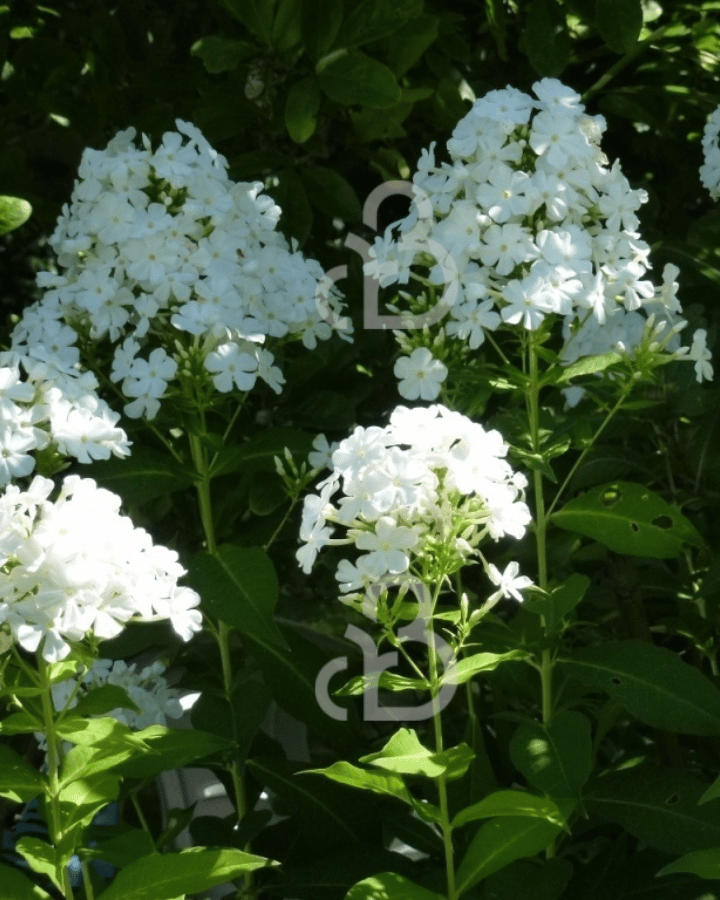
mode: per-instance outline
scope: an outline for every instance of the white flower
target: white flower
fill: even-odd
[[[697,329],[694,334],[692,344],[688,357],[695,362],[696,381],[701,382],[704,380],[712,380],[713,376],[713,367],[711,363],[712,355],[706,345],[706,340],[707,334],[705,329]]]
[[[433,400],[439,395],[441,385],[447,375],[447,367],[440,361],[434,358],[427,348],[422,347],[414,350],[409,357],[399,357],[394,366],[394,373],[400,380],[398,390],[403,397],[409,400]]]
[[[249,353],[241,351],[237,343],[231,342],[220,346],[217,350],[209,353],[205,360],[205,367],[209,372],[214,373],[213,382],[217,390],[226,393],[236,388],[242,391],[249,391],[254,385],[257,378],[258,364],[258,359]]]
[[[490,562],[487,569],[488,575],[494,584],[500,588],[490,597],[488,602],[492,602],[502,597],[513,597],[519,602],[524,601],[520,591],[531,585],[532,581],[526,576],[519,575],[519,564],[516,562],[510,562],[502,573]]]

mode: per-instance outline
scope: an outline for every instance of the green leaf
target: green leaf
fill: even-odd
[[[216,35],[210,35],[195,42],[192,46],[190,51],[191,55],[199,58],[208,72],[215,74],[236,69],[241,62],[255,55],[256,49],[245,42]]]
[[[710,849],[692,852],[685,855],[665,866],[657,872],[658,876],[676,873],[690,873],[706,879],[720,879],[720,846]]]
[[[0,734],[5,734],[10,735],[22,733],[44,732],[44,723],[38,718],[24,710],[20,712],[14,713],[0,721]]]
[[[303,43],[308,54],[312,60],[316,61],[325,55],[333,46],[342,22],[344,9],[344,0],[302,0],[301,19],[301,27]]]
[[[301,774],[321,774],[341,784],[381,794],[395,797],[407,803],[411,803],[411,797],[402,778],[395,774],[389,774],[361,769],[347,762],[340,761],[327,768],[307,770]]]
[[[332,169],[322,166],[309,166],[301,171],[300,175],[311,203],[328,216],[340,218],[346,221],[361,220],[362,210],[360,202],[354,189],[341,175]]]
[[[82,697],[73,709],[73,715],[87,716],[102,715],[117,709],[128,709],[140,714],[140,709],[129,696],[126,690],[117,685],[107,683],[92,690]]]
[[[423,11],[423,0],[393,0],[392,4],[384,0],[362,0],[350,13],[343,23],[337,43],[343,47],[355,47],[388,36],[403,26],[402,41],[405,39],[404,27],[409,21],[418,17]]]
[[[556,0],[532,0],[528,10],[525,29],[522,38],[523,49],[535,71],[542,76],[556,77],[561,74],[569,62],[571,45],[564,12]]]
[[[15,846],[15,850],[27,861],[33,871],[46,875],[59,890],[63,890],[63,886],[59,882],[57,876],[57,851],[45,841],[32,837],[22,837]]]
[[[544,819],[560,826],[565,826],[565,819],[556,804],[548,798],[536,796],[523,791],[515,790],[502,790],[490,794],[482,800],[460,811],[454,818],[451,823],[453,827],[459,827],[477,819],[499,816],[518,816]]]
[[[388,67],[376,60],[356,51],[334,60],[319,73],[319,85],[330,99],[344,106],[361,105],[376,108],[392,107],[401,101],[401,90],[392,72]]]
[[[58,795],[62,830],[66,832],[76,825],[86,825],[90,823],[98,812],[119,797],[119,778],[103,773],[81,778],[76,778],[63,786]]]
[[[196,728],[188,729],[167,729],[160,726],[153,726],[152,730],[148,729],[137,733],[142,738],[150,751],[145,754],[128,760],[117,766],[117,771],[124,776],[149,778],[153,777],[164,771],[180,768],[205,757],[211,756],[232,746],[231,741],[219,735],[202,731]]]
[[[592,743],[590,722],[583,714],[573,711],[563,710],[555,715],[547,725],[528,722],[520,725],[510,742],[510,755],[514,765],[534,787],[556,798],[577,797],[590,772]]]
[[[222,0],[222,4],[235,19],[244,25],[265,44],[270,46],[271,42],[275,0]]]
[[[275,51],[279,53],[284,53],[298,45],[301,39],[301,10],[302,4],[301,0],[281,0],[273,25],[272,36],[272,44]]]
[[[503,653],[481,652],[459,660],[456,667],[449,669],[443,677],[440,683],[457,684],[463,684],[480,672],[494,671],[503,661],[525,659],[529,656],[524,650],[513,650]]]
[[[573,864],[567,860],[554,857],[538,865],[536,861],[521,859],[514,861],[488,878],[483,886],[487,900],[552,900],[560,900],[568,883],[573,875]],[[614,895],[612,900],[620,900]],[[598,895],[592,899],[597,900]]]
[[[700,803],[705,803],[713,799],[720,798],[720,778],[719,776],[705,792],[701,798]]]
[[[277,184],[268,191],[282,210],[282,215],[280,221],[280,227],[285,234],[296,239],[301,246],[305,242],[311,231],[313,219],[312,210],[302,182],[296,172],[289,169],[285,169],[277,174]]]
[[[474,758],[474,752],[464,743],[439,753],[422,746],[414,730],[405,728],[401,728],[394,734],[381,751],[361,757],[359,762],[364,762],[397,774],[423,775],[427,777],[434,778],[444,773],[450,779],[461,777],[465,772]]]
[[[233,849],[209,849],[201,847],[194,847],[180,852],[146,857],[138,860],[120,871],[113,882],[102,894],[103,900],[169,900],[205,890],[233,879],[245,873],[269,866],[279,865],[270,860]]]
[[[113,768],[129,759],[138,753],[139,749],[135,746],[120,746],[104,743],[98,746],[78,745],[74,747],[65,755],[61,768],[61,787],[81,777],[85,778],[97,773]]]
[[[410,881],[403,876],[392,872],[385,872],[365,879],[353,886],[346,895],[345,900],[443,900],[442,896],[418,885]]]
[[[276,472],[274,458],[278,456],[283,459],[286,448],[290,451],[296,463],[304,462],[312,448],[313,436],[297,429],[268,428],[254,435],[246,442],[220,453],[210,470],[210,476],[215,477],[236,472],[251,473],[263,471]]]
[[[277,602],[279,589],[274,567],[269,557],[261,548],[221,545],[215,555],[204,551],[195,556],[191,563],[188,578],[191,585],[201,595],[203,610],[235,628],[241,633],[251,635],[264,642],[287,646],[274,621],[273,613]]]
[[[187,488],[195,483],[196,474],[190,469],[168,460],[168,454],[137,445],[128,459],[112,458],[108,460],[94,461],[92,465],[92,477],[103,487],[118,494],[128,503],[144,503],[163,495]]]
[[[619,481],[591,489],[581,496],[573,499],[551,516],[552,522],[566,529],[593,538],[619,554],[663,558],[672,558],[680,555],[683,543],[703,547],[703,540],[689,521],[659,496],[641,485],[630,482]]]
[[[91,848],[83,848],[77,852],[83,860],[101,860],[119,868],[124,868],[140,858],[155,853],[155,844],[151,835],[145,829],[131,828],[123,833],[109,839],[100,841]]]
[[[608,641],[600,645],[582,648],[559,658],[558,663],[565,673],[587,685],[603,691],[620,702],[639,720],[654,727],[695,735],[720,735],[720,691],[697,669],[685,662],[671,651],[640,640]]]
[[[421,59],[428,48],[437,38],[440,19],[436,16],[424,14],[406,23],[403,27],[402,40],[392,41],[388,54],[388,65],[398,79]]]
[[[641,0],[596,0],[595,7],[595,24],[603,39],[610,48],[616,52],[624,54],[629,52],[636,46],[643,24],[643,12]]]
[[[586,356],[563,368],[557,381],[558,385],[567,382],[578,376],[598,373],[621,361],[623,357],[618,353],[613,351],[608,353]]]
[[[486,11],[489,25],[497,46],[499,56],[501,60],[507,61],[506,39],[506,25],[504,0],[485,0]]]
[[[394,692],[399,692],[409,690],[429,690],[429,684],[423,679],[407,677],[385,670],[352,677],[344,686],[333,692],[334,696],[342,697],[349,696],[359,696],[372,689],[377,688]]]
[[[45,791],[45,777],[28,763],[17,753],[8,746],[0,744],[0,795],[18,803],[30,801]]]
[[[704,786],[687,773],[677,770],[666,770],[647,764],[642,764],[602,776],[586,789],[583,796],[583,802],[588,812],[620,824],[631,834],[650,846],[665,853],[678,854],[720,847],[720,812],[716,804],[697,806]]]
[[[481,826],[471,843],[457,871],[456,880],[459,894],[463,893],[489,875],[501,869],[513,860],[534,855],[545,849],[561,830],[560,826],[544,820],[530,818],[500,817]]]
[[[285,107],[285,124],[291,138],[295,143],[303,144],[314,134],[317,124],[317,114],[319,109],[321,96],[317,80],[313,77],[307,77],[293,84],[288,94]]]
[[[8,233],[22,226],[30,217],[32,213],[32,205],[27,201],[20,198],[8,196],[0,196],[0,235]]]
[[[51,900],[50,895],[40,887],[34,884],[20,871],[14,867],[10,867],[0,863],[0,882],[8,898],[12,897],[12,900]]]
[[[523,608],[544,616],[546,632],[550,634],[555,633],[560,630],[564,619],[582,599],[590,584],[590,580],[587,576],[576,573],[572,573],[565,582],[548,592],[541,592],[536,587],[527,591]]]

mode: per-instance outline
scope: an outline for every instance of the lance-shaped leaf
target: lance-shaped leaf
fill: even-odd
[[[29,878],[16,868],[4,865],[0,863],[0,883],[7,895],[15,900],[51,900],[50,895],[41,888],[33,883]]]
[[[464,744],[439,753],[423,746],[414,730],[401,727],[380,751],[361,757],[360,761],[397,774],[422,775],[432,778],[437,777],[452,770],[454,777],[458,777],[466,771],[474,755],[471,749]]]
[[[271,560],[261,548],[223,545],[218,548],[216,555],[201,551],[192,561],[188,577],[192,586],[201,595],[203,608],[209,613],[242,633],[255,637],[265,643],[272,643],[287,648],[285,642],[275,623],[273,615],[279,592],[277,577]]]
[[[459,895],[463,893],[486,877],[517,859],[532,856],[545,849],[557,835],[562,828],[558,825],[541,819],[513,817],[500,817],[482,825],[470,845],[457,871],[456,881]]]
[[[714,848],[692,852],[683,856],[659,870],[656,875],[660,876],[675,873],[690,873],[706,879],[720,879],[720,846]]]
[[[629,52],[636,46],[643,24],[643,10],[641,0],[595,0],[595,23],[601,35],[609,47],[618,53],[625,54]]]
[[[361,105],[377,108],[387,108],[395,105],[401,101],[401,90],[391,70],[381,62],[362,53],[355,51],[331,61],[319,74],[319,85],[329,98],[342,105]]]
[[[720,847],[720,812],[716,804],[698,805],[704,786],[689,774],[678,770],[663,770],[647,763],[600,777],[584,791],[583,801],[587,811],[620,824],[630,833],[652,847],[665,853],[676,854]]]
[[[57,870],[58,856],[56,849],[46,842],[37,838],[27,836],[21,838],[16,844],[15,849],[26,861],[33,871],[46,875],[60,891],[64,888],[58,880]]]
[[[194,847],[180,852],[149,856],[138,860],[120,871],[111,885],[102,894],[103,900],[169,900],[202,891],[235,878],[245,873],[269,866],[279,865],[270,860],[233,849],[209,849],[201,847]]]
[[[343,761],[338,761],[328,768],[307,770],[301,774],[321,774],[341,784],[365,790],[384,795],[393,796],[407,803],[411,803],[411,796],[403,780],[399,775],[395,774],[365,770]]]
[[[522,650],[512,650],[505,653],[482,652],[460,659],[455,666],[450,667],[443,676],[442,684],[462,684],[481,672],[488,672],[493,670],[504,661],[524,659],[528,658],[529,654]]]
[[[696,735],[720,735],[720,691],[697,669],[685,662],[673,652],[642,641],[608,641],[600,645],[582,648],[559,658],[558,663],[567,674],[592,687],[602,690],[621,703],[641,721],[651,726]]]
[[[544,819],[560,826],[565,826],[565,818],[556,804],[548,798],[540,797],[519,790],[503,790],[492,793],[480,801],[460,811],[455,817],[452,822],[453,827],[458,827],[479,819],[500,816],[517,816]]]
[[[547,725],[531,722],[521,724],[510,741],[510,753],[513,764],[534,787],[554,797],[577,797],[590,772],[592,743],[590,721],[579,712],[564,710],[555,715]]]
[[[641,485],[630,482],[620,481],[593,488],[581,496],[570,500],[563,508],[552,515],[551,520],[562,528],[585,535],[601,543],[620,554],[662,558],[678,557],[684,542],[700,548],[703,544],[702,539],[690,522],[658,495]]]

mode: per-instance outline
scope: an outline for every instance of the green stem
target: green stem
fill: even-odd
[[[42,655],[37,653],[37,662],[43,690],[40,696],[42,705],[44,729],[47,746],[48,790],[46,809],[47,825],[52,846],[57,849],[64,836],[61,827],[61,813],[59,801],[60,784],[59,779],[60,751],[56,732],[50,682],[47,665]],[[73,893],[66,861],[64,854],[56,863],[56,881],[61,884],[65,900],[73,900]]]
[[[618,61],[585,92],[582,98],[584,102],[604,88],[612,79],[629,65],[640,55],[666,33],[670,28],[674,26],[674,23],[668,23],[654,31],[644,40],[638,43]]]
[[[85,889],[86,900],[94,900],[94,893],[93,889],[88,865],[85,861],[81,862],[84,891]]]
[[[211,478],[204,448],[199,435],[191,434],[189,437],[192,457],[200,479],[197,484],[198,499],[201,519],[208,553],[217,556],[218,551],[213,522],[211,495]],[[233,702],[233,677],[230,648],[231,627],[221,620],[218,623],[217,637],[221,661],[224,694],[230,709],[234,727],[235,721],[235,712]],[[247,813],[247,803],[244,783],[237,761],[233,760],[229,765],[238,817],[240,821]],[[249,872],[244,874],[244,895],[250,900],[256,896],[253,874]],[[248,844],[245,852],[251,852]]]
[[[136,791],[132,791],[130,794],[130,798],[142,829],[149,835],[152,837],[152,833],[141,806]]]
[[[452,826],[450,820],[446,776],[444,772],[435,778],[438,792],[441,816],[440,824],[442,832],[446,868],[447,890],[447,900],[457,900],[458,895],[455,880],[454,853],[452,841]],[[442,730],[441,711],[439,706],[438,697],[440,687],[437,670],[437,654],[435,644],[435,634],[431,621],[429,625],[428,646],[428,654],[429,672],[431,687],[431,697],[436,751],[442,754],[444,747]],[[436,589],[432,608],[434,613],[442,582],[440,578]]]

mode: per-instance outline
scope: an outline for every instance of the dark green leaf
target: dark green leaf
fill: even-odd
[[[147,778],[155,776],[164,771],[180,768],[229,748],[232,744],[224,737],[195,729],[167,729],[159,728],[160,733],[153,736],[148,736],[144,740],[150,752],[126,761],[116,767],[118,772],[124,776]]]
[[[608,485],[601,485],[570,501],[550,518],[560,527],[591,537],[619,554],[665,558],[680,556],[683,543],[703,547],[703,540],[690,522],[657,494],[641,485],[630,482],[619,481]]]
[[[525,29],[522,37],[524,51],[535,71],[542,76],[556,77],[561,74],[569,62],[571,46],[564,11],[556,0],[532,0],[528,9]]]
[[[697,669],[681,660],[674,652],[640,640],[610,641],[576,650],[558,659],[558,663],[564,672],[587,685],[603,691],[620,702],[641,721],[651,726],[695,735],[720,735],[720,691]]]
[[[296,46],[301,41],[301,10],[302,4],[301,0],[281,0],[273,25],[272,34],[272,46],[279,53],[284,53]]]
[[[254,636],[263,642],[284,645],[284,641],[274,621],[273,614],[278,597],[279,588],[273,564],[267,554],[261,548],[221,545],[215,555],[202,551],[191,562],[188,578],[193,587],[201,596],[205,611],[241,632]]]
[[[291,452],[294,460],[298,465],[305,461],[312,448],[313,436],[297,429],[269,428],[251,437],[249,441],[222,452],[218,456],[210,471],[211,476],[215,477],[234,472],[247,472],[251,473],[263,471],[276,472],[274,459],[277,455],[283,461],[285,448]]]
[[[617,53],[628,53],[636,46],[643,24],[643,12],[641,0],[596,0],[595,11],[595,25],[608,46]]]
[[[45,777],[28,763],[17,753],[8,746],[0,744],[0,796],[5,797],[18,803],[31,800],[45,791]]]
[[[264,43],[269,46],[271,42],[275,0],[221,0],[223,4],[233,17],[243,24]]]
[[[573,874],[573,865],[566,859],[552,858],[539,865],[526,859],[517,860],[490,876],[484,884],[486,900],[559,900]]]
[[[303,144],[314,134],[317,123],[317,115],[320,104],[321,95],[317,80],[313,77],[307,77],[295,83],[291,88],[288,94],[285,107],[285,123],[289,134],[293,141],[299,144]]]
[[[592,743],[590,721],[583,715],[574,711],[563,710],[555,715],[546,726],[536,723],[522,723],[516,731],[510,743],[510,753],[513,764],[534,787],[553,797],[560,798],[577,797],[590,772]]]
[[[343,18],[344,0],[302,0],[301,21],[302,38],[306,50],[311,59],[316,61],[325,55],[333,46]]]
[[[92,690],[82,697],[73,709],[74,715],[87,716],[102,715],[118,708],[132,710],[138,714],[141,710],[131,699],[126,690],[116,685],[107,683]]]
[[[194,484],[196,476],[193,471],[178,464],[168,461],[168,454],[137,445],[128,459],[95,460],[92,465],[92,477],[101,486],[120,495],[126,503],[144,503],[163,495],[186,488]]]
[[[633,835],[648,845],[666,853],[677,854],[720,847],[720,811],[717,804],[697,805],[705,786],[690,775],[679,770],[666,770],[646,764],[604,775],[585,790],[583,801],[588,811],[620,824]]]
[[[403,28],[402,41],[392,41],[388,55],[388,64],[398,79],[418,62],[429,47],[437,38],[440,19],[436,16],[424,14],[408,22]]]
[[[720,846],[712,849],[696,851],[685,855],[664,867],[656,874],[659,876],[674,873],[688,872],[706,879],[720,879]]]
[[[355,51],[333,61],[319,73],[319,85],[330,99],[344,106],[360,105],[377,108],[391,107],[401,101],[401,90],[392,72],[388,67],[376,60],[359,52]]]
[[[304,243],[311,231],[313,218],[311,208],[301,180],[295,172],[289,169],[285,169],[277,174],[278,182],[269,191],[282,211],[280,222],[280,227],[285,234],[296,239],[300,245]]]
[[[416,19],[423,11],[423,0],[393,0],[392,4],[384,0],[362,0],[350,13],[343,23],[337,43],[343,47],[355,47],[385,37],[403,27],[402,40],[405,41],[405,25],[411,20]]]
[[[300,172],[309,201],[327,216],[340,218],[346,221],[360,220],[362,213],[361,204],[352,186],[337,172],[327,167],[321,166],[309,166]]]
[[[83,860],[98,859],[120,868],[126,867],[141,857],[148,856],[155,852],[155,844],[150,834],[142,829],[131,828],[119,835],[99,842],[93,847],[80,850],[79,854]]]
[[[244,42],[212,34],[197,41],[191,47],[191,54],[201,59],[206,70],[211,73],[215,74],[235,69],[241,62],[253,56],[256,52],[255,48]]]

